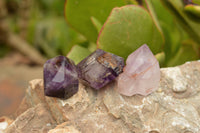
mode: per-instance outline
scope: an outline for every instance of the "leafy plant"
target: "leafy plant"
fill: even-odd
[[[101,30],[97,41],[98,47],[107,51],[117,54],[126,58],[128,55],[138,48],[142,44],[148,44],[149,46],[155,54],[161,52],[164,41],[162,35],[162,34],[158,29],[150,15],[147,11],[142,8],[138,6],[128,5],[129,6],[124,6],[120,8],[114,8],[111,13]]]
[[[113,8],[117,6],[121,6],[125,5],[125,2],[122,0],[109,0],[109,2],[106,0],[67,0],[65,6],[65,15],[69,24],[70,25],[75,28],[75,29],[81,33],[90,41],[96,42],[97,37],[98,35],[98,31],[95,26],[93,21],[94,19],[100,23],[101,24],[103,24],[106,20],[109,14]]]
[[[131,0],[127,1],[121,0],[113,0],[109,1],[103,0],[87,0],[83,1],[79,0],[68,0],[65,4],[65,16],[68,24],[78,31],[90,42],[96,42],[97,47],[124,57],[126,58],[129,54],[145,43],[149,46],[160,62],[160,66],[172,66],[181,64],[187,61],[199,59],[200,55],[199,53],[200,49],[200,7],[198,1],[194,1],[195,3],[186,4],[181,0],[143,0],[142,5],[138,5],[137,1]],[[77,57],[73,59],[77,61]],[[76,49],[72,50],[76,52]]]
[[[87,56],[92,53],[87,49],[78,45],[74,45],[76,46],[73,46],[71,50],[68,54],[67,57],[74,60],[75,62],[75,64],[78,64],[81,60],[85,59],[83,58]]]

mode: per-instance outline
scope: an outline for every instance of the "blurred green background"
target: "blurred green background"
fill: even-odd
[[[0,17],[2,18],[0,21],[1,26],[0,31],[0,57],[3,57],[13,50],[16,50],[27,57],[33,64],[43,64],[46,59],[54,57],[61,54],[66,55],[77,63],[97,48],[100,48],[109,52],[112,52],[125,58],[132,52],[143,44],[147,44],[160,62],[161,67],[173,66],[182,64],[187,61],[195,60],[199,59],[200,55],[200,8],[198,0],[128,0],[83,0],[85,1],[77,0],[47,0],[2,0],[2,4]]]

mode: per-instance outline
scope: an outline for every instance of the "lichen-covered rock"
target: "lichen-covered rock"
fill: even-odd
[[[159,89],[147,96],[136,95],[129,97],[121,95],[115,90],[117,86],[115,82],[100,90],[101,91],[96,91],[81,84],[79,86],[79,91],[70,98],[65,100],[44,96],[42,80],[37,80],[31,81],[25,98],[18,111],[20,115],[16,119],[6,130],[6,132],[10,131],[18,130],[25,133],[30,129],[37,129],[40,127],[43,132],[56,133],[68,132],[73,133],[94,133],[111,132],[127,133],[131,132],[140,133],[184,133],[189,132],[196,133],[200,133],[200,62],[197,61],[184,64],[185,65],[174,67],[161,69],[161,79]],[[42,118],[39,112],[41,108],[47,112]],[[55,129],[54,126],[47,126],[50,120],[58,126]],[[29,130],[29,133],[33,133],[35,130]],[[25,109],[29,109],[26,112],[22,113]],[[36,122],[41,122],[40,126]],[[35,114],[34,116],[30,114]]]

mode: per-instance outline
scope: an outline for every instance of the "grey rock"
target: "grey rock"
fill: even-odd
[[[114,82],[101,90],[97,91],[80,84],[78,93],[70,98],[65,100],[54,98],[44,96],[42,80],[35,80],[31,81],[23,102],[19,108],[18,112],[18,116],[14,122],[5,130],[7,131],[13,131],[19,128],[21,132],[25,132],[26,127],[33,130],[35,126],[34,121],[41,121],[40,127],[44,129],[46,124],[51,121],[57,125],[56,129],[52,126],[43,132],[56,133],[68,132],[73,133],[119,133],[185,133],[189,132],[196,133],[200,132],[200,81],[200,62],[196,61],[187,63],[181,66],[161,69],[161,79],[159,89],[147,96],[135,95],[131,97],[128,97],[121,95],[115,91],[116,87],[116,83]],[[48,110],[48,120],[42,119],[38,120],[30,114],[34,112],[33,110],[37,110],[41,104],[46,107],[41,110]],[[23,118],[24,123],[18,123]],[[28,109],[25,113],[22,112]]]
[[[43,104],[39,104],[34,107],[30,108],[26,111],[16,118],[16,120],[11,123],[5,130],[4,132],[7,133],[43,133],[48,132],[48,131],[56,126],[56,122],[55,121],[52,117],[50,113],[46,107],[47,106]]]

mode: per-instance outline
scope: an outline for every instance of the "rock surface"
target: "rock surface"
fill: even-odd
[[[13,122],[13,120],[7,117],[3,116],[4,117],[0,117],[0,133],[4,132],[2,131],[5,130],[8,126],[9,125]]]
[[[12,116],[17,118],[9,125],[5,131],[5,133],[9,133],[14,130],[19,132],[26,133],[27,131],[30,133],[40,132],[59,133],[67,132],[72,133],[102,133],[106,132],[115,133],[191,133],[200,133],[200,61],[183,64],[185,65],[174,67],[161,69],[161,79],[159,89],[148,96],[135,95],[131,97],[124,96],[115,91],[116,85],[116,81],[106,87],[98,91],[94,91],[93,89],[86,87],[80,84],[78,93],[66,100],[44,96],[43,87],[43,81],[39,79],[31,81],[24,99],[17,112]]]
[[[47,106],[43,104],[39,104],[34,107],[29,109],[19,116],[15,121],[11,123],[5,131],[7,133],[23,133],[21,132],[27,133],[32,132],[30,133],[42,132],[40,133],[48,132],[48,131],[56,126],[56,122],[55,121],[50,114],[50,113],[46,107]]]

